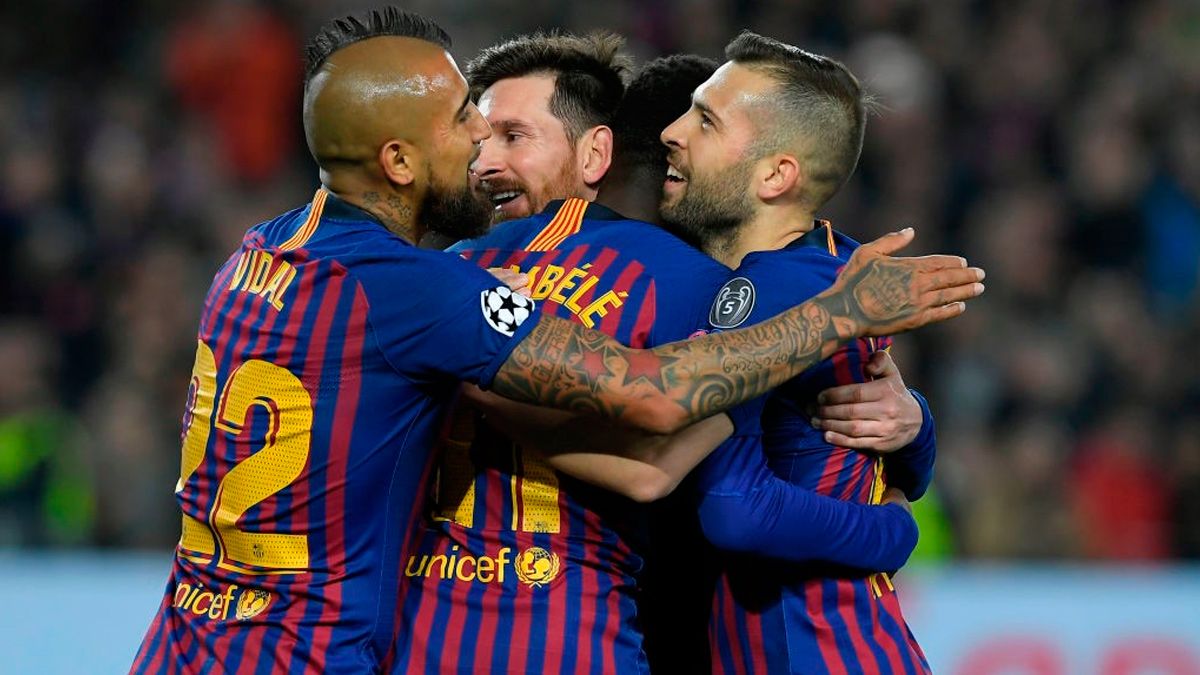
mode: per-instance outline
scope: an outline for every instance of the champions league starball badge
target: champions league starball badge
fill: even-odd
[[[481,308],[488,324],[497,331],[509,337],[513,336],[516,330],[533,311],[535,304],[533,300],[519,294],[504,286],[499,286],[493,289],[486,290],[481,293]]]
[[[709,322],[714,328],[729,329],[737,327],[747,319],[752,312],[755,302],[755,288],[752,282],[744,277],[737,277],[728,281],[719,291],[710,311]]]

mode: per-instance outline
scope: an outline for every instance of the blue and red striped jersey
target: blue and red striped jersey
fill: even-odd
[[[433,493],[432,519],[419,545],[406,561],[396,673],[638,673],[647,671],[635,603],[641,559],[642,511],[630,500],[562,475],[468,413],[449,433]],[[539,216],[502,225],[483,238],[452,248],[480,267],[505,267],[529,274],[533,297],[543,311],[597,329],[632,347],[649,347],[686,338],[707,313],[713,294],[728,275],[728,269],[656,226],[626,219],[600,205],[574,199],[554,203]],[[626,377],[660,377],[658,369],[635,370]]]
[[[182,532],[165,595],[132,666],[133,672],[356,673],[377,671],[394,638],[395,603],[408,537],[423,497],[438,427],[462,379],[486,385],[540,315],[531,300],[515,298],[489,274],[444,252],[419,250],[390,232],[371,215],[320,189],[311,204],[249,229],[238,251],[219,270],[205,299],[183,427],[182,467],[175,493],[182,512]]]
[[[928,665],[903,618],[890,577],[885,573],[850,566],[854,561],[798,562],[747,555],[726,555],[714,598],[709,630],[713,672],[762,675],[781,673],[929,673]],[[886,348],[891,339],[858,339],[768,395],[762,417],[762,447],[768,467],[775,476],[817,494],[866,505],[880,503],[885,484],[884,462],[878,455],[829,445],[811,423],[806,408],[814,404],[818,393],[830,387],[868,380],[863,369],[873,350]],[[782,250],[750,253],[718,294],[710,315],[710,325],[722,329],[756,323],[828,289],[858,243],[834,231],[827,222],[821,224]],[[728,499],[728,477],[739,474],[725,465],[745,458],[719,449],[700,467],[702,489]],[[913,543],[897,540],[884,548],[899,548],[905,559]]]

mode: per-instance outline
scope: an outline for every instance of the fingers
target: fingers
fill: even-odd
[[[865,372],[869,375],[876,378],[884,378],[900,375],[898,368],[888,352],[882,350],[872,353],[870,358],[865,368]]]
[[[898,258],[897,261],[902,261],[915,267],[919,270],[924,272],[928,272],[946,269],[959,269],[967,267],[967,260],[961,256],[937,254],[917,257],[910,257]]]
[[[826,389],[817,396],[818,404],[823,406],[830,405],[862,403],[877,400],[882,396],[877,387],[872,387],[870,383],[856,383]]]
[[[903,492],[897,488],[893,487],[888,487],[885,491],[881,503],[886,504],[898,504],[911,514],[911,505]]]
[[[920,289],[924,291],[934,290],[980,282],[985,278],[985,273],[981,268],[971,267],[942,269],[921,274],[918,281]]]
[[[817,407],[811,415],[813,427],[822,428],[819,423],[823,420],[851,420],[872,418],[868,406],[861,404],[841,404],[821,406]]]
[[[905,247],[912,241],[915,236],[915,231],[910,226],[897,232],[890,233],[878,238],[867,244],[863,245],[860,249],[867,249],[868,251],[884,255],[891,255]]]
[[[921,295],[919,299],[923,306],[938,307],[957,302],[969,300],[982,294],[985,289],[983,284],[975,283],[929,292]]]
[[[846,437],[859,438],[886,438],[889,434],[883,422],[873,420],[861,419],[839,420],[822,418],[812,420],[813,427]]]
[[[906,323],[903,327],[904,331],[912,330],[919,327],[948,320],[958,316],[967,310],[965,302],[950,302],[952,303],[931,307],[918,313],[911,319],[911,323]]]
[[[511,270],[507,268],[488,268],[488,272],[502,282],[511,287],[523,286],[528,284],[528,275]]]
[[[835,446],[854,449],[869,450],[875,450],[878,445],[885,442],[887,439],[880,437],[855,437],[847,436],[836,432],[828,431],[824,434],[825,441],[830,444]]]

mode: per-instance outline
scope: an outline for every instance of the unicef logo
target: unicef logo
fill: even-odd
[[[531,547],[522,552],[513,563],[519,580],[532,588],[538,588],[551,582],[558,576],[560,569],[560,561],[557,554],[539,547]]]
[[[714,328],[731,329],[737,327],[747,319],[753,310],[755,302],[755,288],[751,281],[744,277],[737,277],[728,281],[719,291],[710,311],[709,322]]]

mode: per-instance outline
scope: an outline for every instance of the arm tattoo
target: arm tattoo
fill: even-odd
[[[745,328],[644,350],[628,348],[601,333],[548,315],[514,350],[492,383],[496,393],[512,399],[590,413],[640,426],[645,419],[636,413],[637,403],[669,401],[681,411],[680,424],[688,424],[763,394],[832,354],[845,342],[868,333],[879,334],[917,312],[914,268],[896,258],[875,258],[856,265],[853,259],[834,288],[767,321]]]

